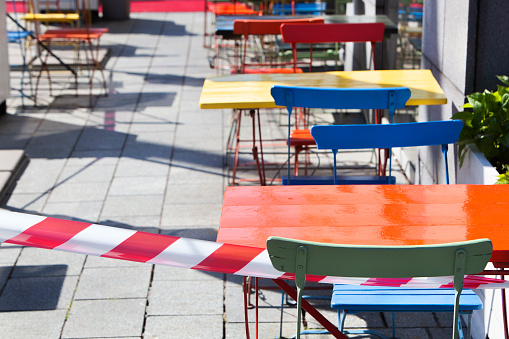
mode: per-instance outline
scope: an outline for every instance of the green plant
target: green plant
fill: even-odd
[[[459,137],[459,148],[460,166],[462,166],[467,149],[467,145],[474,143],[496,169],[499,173],[503,174],[507,172],[509,168],[509,76],[498,76],[496,77],[507,86],[498,85],[497,92],[491,92],[486,90],[482,93],[477,92],[469,95],[466,97],[468,101],[463,107],[472,109],[456,113],[452,118],[463,120],[464,125]],[[504,180],[502,177],[499,182]],[[504,177],[507,182],[507,176]]]

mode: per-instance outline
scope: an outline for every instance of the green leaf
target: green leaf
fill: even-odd
[[[452,116],[452,119],[470,120],[471,120],[474,114],[472,113],[474,112],[466,111],[462,111],[457,113]]]
[[[504,135],[500,138],[500,144],[504,146],[509,148],[509,133]]]
[[[507,86],[509,86],[509,77],[507,76],[497,76],[497,78]]]
[[[504,108],[509,108],[509,93],[505,93],[502,97],[501,101],[503,109]]]
[[[509,173],[505,173],[498,176],[499,179],[498,180],[495,184],[509,184]]]
[[[476,103],[479,103],[484,101],[484,94],[476,92],[467,96],[468,103],[473,106],[475,106]]]

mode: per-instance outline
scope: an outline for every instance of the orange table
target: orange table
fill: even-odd
[[[509,267],[509,185],[387,185],[379,186],[363,185],[359,186],[258,186],[228,187],[225,193],[217,242],[260,247],[265,248],[268,236],[279,236],[304,240],[345,244],[400,245],[430,244],[488,238],[493,242],[493,253],[491,261],[498,268]],[[288,287],[276,282],[286,292]]]

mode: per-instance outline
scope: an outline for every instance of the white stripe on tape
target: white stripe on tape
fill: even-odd
[[[54,248],[63,251],[82,253],[83,254],[100,256],[110,251],[116,247],[137,232],[135,231],[126,229],[102,226],[100,225],[93,224],[88,227],[77,234],[66,242]]]
[[[3,210],[0,209],[0,218],[2,226],[0,230],[0,242],[3,242],[16,236],[20,234],[36,224],[46,219],[46,217],[42,216],[33,215],[14,212]]]
[[[156,264],[168,265],[186,268],[191,268],[195,266],[205,259],[223,245],[219,243],[194,239],[180,238],[154,258],[146,262]]]
[[[245,266],[242,269],[235,273],[237,275],[250,276],[268,278],[278,278],[284,274],[284,273],[277,270],[272,266],[267,250],[264,250]]]

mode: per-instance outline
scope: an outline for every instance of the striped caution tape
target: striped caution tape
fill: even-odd
[[[164,235],[61,219],[0,210],[0,242],[47,249],[64,251],[117,259],[231,274],[274,279],[293,279],[293,274],[283,274],[273,268],[266,249],[258,248]],[[313,276],[309,275],[306,280],[324,283],[339,283],[343,284],[421,288],[452,288],[452,277],[395,279],[365,278],[352,278]],[[509,282],[504,280],[474,276],[466,276],[464,284],[464,288],[509,288]]]

